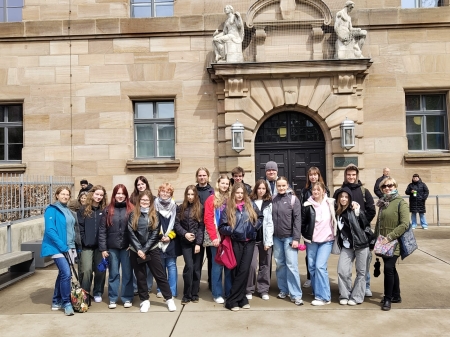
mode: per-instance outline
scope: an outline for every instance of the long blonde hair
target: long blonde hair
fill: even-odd
[[[228,176],[224,174],[223,174],[218,177],[218,178],[216,182],[214,196],[215,194],[214,201],[214,207],[215,209],[219,208],[225,203],[226,203],[229,197],[230,191],[230,185],[228,188],[226,192],[221,192],[219,186],[219,184],[222,179],[227,179],[230,183],[230,180]]]
[[[247,194],[246,188],[243,183],[239,182],[234,184],[231,191],[231,195],[228,201],[226,210],[227,214],[228,225],[234,228],[236,224],[236,203],[235,196],[236,192],[240,187],[243,191],[243,196],[244,206],[249,215],[249,219],[254,227],[257,219],[257,215],[254,209],[251,201]]]
[[[83,215],[85,217],[91,217],[93,212],[92,207],[93,202],[94,202],[93,198],[93,194],[98,190],[102,190],[104,194],[103,197],[98,206],[100,210],[104,209],[107,205],[108,204],[107,195],[105,188],[101,185],[96,185],[90,190],[87,196],[85,207]]]
[[[136,231],[138,227],[138,223],[141,212],[140,202],[143,196],[148,196],[150,200],[149,212],[148,217],[149,217],[148,226],[153,230],[157,228],[158,222],[156,211],[154,207],[154,199],[152,194],[150,190],[145,190],[141,192],[140,192],[138,196],[136,201],[136,205],[132,213],[133,217],[132,218],[131,225],[134,231]]]

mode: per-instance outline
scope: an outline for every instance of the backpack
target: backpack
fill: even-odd
[[[366,203],[366,198],[365,193],[366,189],[362,186],[360,187],[361,189],[364,202],[364,207]]]

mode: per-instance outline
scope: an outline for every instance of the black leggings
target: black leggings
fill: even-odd
[[[394,256],[389,258],[383,257],[384,267],[384,291],[385,299],[392,300],[392,297],[400,297],[400,285],[399,276],[395,265],[399,256]]]

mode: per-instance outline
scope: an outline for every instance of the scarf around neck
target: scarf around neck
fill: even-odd
[[[173,230],[176,216],[176,204],[172,198],[163,199],[159,197],[157,197],[154,202],[154,206],[157,212],[167,219],[170,218],[169,224],[167,229],[164,234],[163,230],[161,225],[161,232],[164,236],[168,236],[169,233]],[[159,244],[161,251],[165,252],[171,241],[165,243],[161,242]]]
[[[399,196],[398,191],[397,189],[388,194],[384,194],[384,196],[377,201],[376,206],[377,206],[381,209],[380,210],[386,209],[389,205],[390,202],[395,199]]]

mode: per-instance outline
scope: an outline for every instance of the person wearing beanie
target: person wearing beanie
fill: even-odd
[[[375,205],[373,198],[369,190],[363,187],[362,183],[359,179],[359,170],[357,166],[353,164],[349,164],[346,168],[344,172],[344,181],[341,187],[348,187],[352,193],[353,201],[358,203],[362,211],[364,211],[366,216],[369,223],[372,221],[376,214]],[[372,255],[370,252],[368,256],[366,268],[366,290],[365,297],[371,297],[372,293],[370,287],[370,266],[372,259]],[[333,198],[336,199],[337,195],[335,191]]]
[[[81,189],[80,190],[78,194],[79,197],[82,192],[89,192],[93,187],[94,186],[85,179],[82,179],[80,182]]]
[[[425,218],[426,208],[425,203],[429,195],[429,191],[427,185],[423,183],[419,175],[420,174],[414,174],[412,178],[412,182],[408,186],[405,192],[409,197],[409,206],[411,214],[411,225],[414,230],[417,226],[417,213],[419,213],[420,220],[422,229],[426,230],[429,227]]]
[[[273,161],[270,161],[266,163],[265,168],[266,177],[266,181],[269,186],[269,191],[272,196],[272,200],[278,193],[276,187],[276,182],[278,178],[278,167],[277,163]]]

